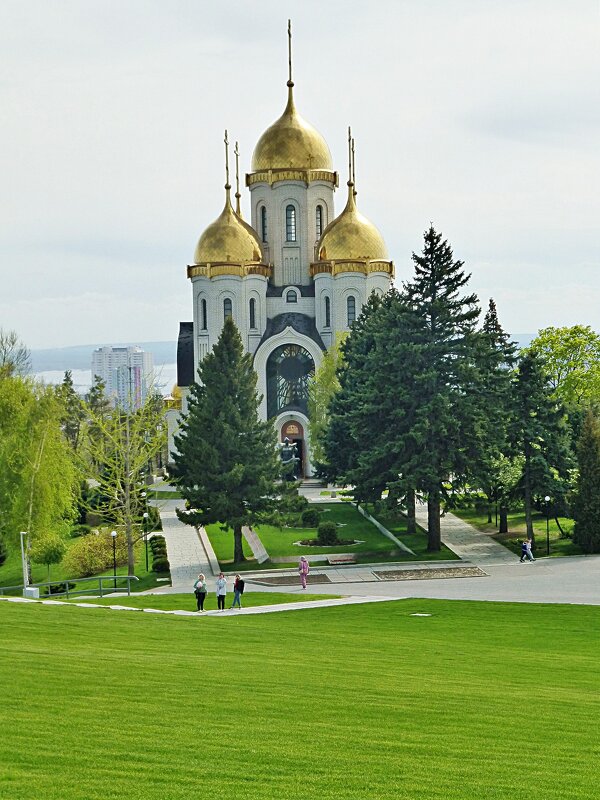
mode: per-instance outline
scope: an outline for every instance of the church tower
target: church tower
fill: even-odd
[[[321,134],[300,116],[295,105],[291,50],[291,27],[288,22],[289,57],[288,62],[287,103],[282,115],[262,134],[254,150],[246,184],[250,192],[251,226],[242,219],[240,208],[238,150],[236,142],[236,209],[232,208],[229,178],[229,141],[225,134],[226,167],[225,204],[220,216],[200,235],[192,263],[187,269],[193,292],[193,323],[181,323],[178,347],[178,382],[185,406],[186,389],[195,378],[198,364],[217,342],[225,318],[232,315],[247,351],[253,354],[263,419],[272,419],[280,440],[289,439],[295,442],[301,477],[313,474],[308,433],[308,385],[325,351],[335,340],[336,333],[349,330],[372,291],[382,294],[390,287],[394,272],[381,233],[357,210],[354,174],[354,141],[348,131],[348,198],[343,212],[335,218],[334,194],[339,182],[327,144]],[[171,437],[177,422],[177,411],[169,415]]]

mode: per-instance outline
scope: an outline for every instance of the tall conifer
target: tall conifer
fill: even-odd
[[[578,447],[578,457],[579,473],[576,492],[574,541],[580,545],[586,553],[595,553],[600,552],[600,422],[590,409],[585,419]]]
[[[244,561],[242,546],[242,526],[255,524],[262,516],[272,511],[280,491],[280,464],[277,452],[275,431],[272,422],[260,420],[258,413],[259,399],[256,389],[257,377],[252,365],[252,356],[244,352],[240,335],[232,319],[228,318],[225,322],[221,335],[213,350],[200,363],[197,382],[192,385],[188,401],[188,411],[175,442],[178,452],[173,453],[174,476],[183,496],[189,503],[192,512],[180,515],[183,521],[198,525],[217,523],[232,528],[234,533],[234,562]]]

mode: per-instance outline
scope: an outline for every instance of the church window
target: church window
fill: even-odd
[[[201,329],[206,331],[207,327],[207,303],[206,299],[201,299]]]
[[[347,299],[347,324],[349,328],[356,319],[356,300],[354,296],[349,296]]]
[[[232,316],[232,301],[229,297],[223,300],[223,304],[224,320]]]
[[[316,234],[317,238],[320,238],[323,228],[323,208],[321,205],[317,205],[316,210]]]
[[[289,303],[297,303],[297,293],[293,290],[289,290],[286,294],[286,302]]]
[[[251,298],[249,302],[249,320],[251,329],[256,329],[256,302],[254,298]]]
[[[292,205],[288,205],[286,208],[286,241],[296,242],[296,208]]]
[[[314,362],[309,352],[299,345],[293,344],[284,344],[275,349],[268,358],[266,370],[267,374],[267,412],[270,419],[285,410],[296,410],[308,414],[308,391],[310,378],[314,375]]]
[[[265,242],[267,241],[267,211],[265,206],[262,206],[260,211],[261,223],[261,233],[262,241]]]
[[[331,325],[330,299],[327,295],[324,302],[324,327],[330,327]]]

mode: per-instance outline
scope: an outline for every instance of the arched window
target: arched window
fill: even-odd
[[[223,302],[223,306],[224,320],[232,316],[232,300],[229,298],[225,298]]]
[[[356,319],[356,300],[354,296],[348,296],[347,301],[347,324],[349,328]]]
[[[249,302],[249,320],[251,329],[256,329],[256,302],[254,298],[251,298]]]
[[[265,242],[267,241],[267,211],[265,206],[262,206],[260,211],[261,225],[261,233],[262,241]]]
[[[284,410],[289,409],[300,411],[305,414],[308,412],[308,392],[310,379],[314,373],[315,366],[312,358],[308,351],[296,344],[284,344],[275,349],[268,358],[266,367],[267,389],[267,414],[269,418],[275,417]]]
[[[323,229],[323,208],[321,205],[317,205],[316,210],[316,237],[320,239]]]
[[[201,329],[206,331],[207,327],[207,303],[206,299],[201,299]]]
[[[330,298],[326,295],[324,303],[324,327],[330,327],[331,325],[330,302]]]
[[[296,208],[292,205],[288,205],[286,208],[286,241],[291,242],[296,242]]]
[[[289,290],[286,294],[286,302],[289,303],[297,303],[297,293],[293,290]]]

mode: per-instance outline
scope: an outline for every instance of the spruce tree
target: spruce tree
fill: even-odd
[[[252,365],[252,356],[244,352],[240,335],[232,319],[228,318],[225,322],[221,335],[213,350],[202,361],[198,370],[198,381],[192,385],[188,399],[188,412],[183,420],[180,432],[175,438],[177,452],[173,453],[173,476],[190,508],[189,513],[181,512],[180,519],[196,526],[217,523],[234,530],[234,562],[244,561],[242,545],[242,526],[254,524],[275,509],[280,491],[280,464],[277,451],[275,431],[272,422],[260,420],[258,412],[259,400],[256,389],[257,377]]]
[[[85,409],[80,397],[75,391],[72,378],[72,371],[65,371],[63,382],[57,390],[58,395],[63,407],[62,425],[64,434],[67,440],[75,452],[78,448],[82,423],[85,418]]]
[[[577,483],[574,513],[575,519],[574,541],[581,546],[586,553],[600,553],[600,422],[593,412],[589,410],[583,425],[577,452],[579,471]]]
[[[480,342],[475,327],[480,312],[476,295],[462,293],[471,277],[463,271],[463,262],[455,260],[449,244],[431,227],[425,233],[422,255],[413,254],[415,278],[405,286],[404,292],[407,303],[414,313],[415,322],[411,347],[421,360],[421,366],[414,378],[412,390],[419,399],[409,434],[414,444],[407,465],[407,472],[426,493],[428,500],[428,550],[437,551],[441,548],[440,519],[441,501],[449,478],[459,479],[471,471],[480,454],[482,432],[485,427],[484,413],[478,391],[480,369],[479,356]]]

